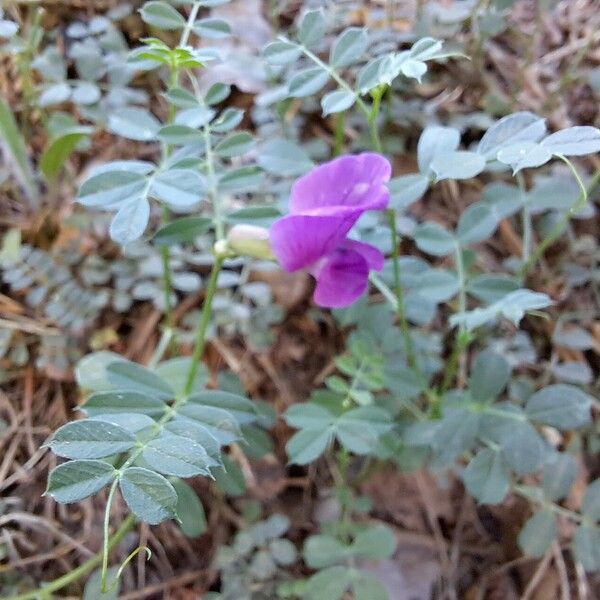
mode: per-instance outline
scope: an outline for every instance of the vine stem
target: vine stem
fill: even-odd
[[[101,581],[101,589],[103,593],[107,593],[108,558],[109,554],[109,543],[110,537],[109,533],[110,517],[110,513],[118,483],[118,478],[115,478],[110,488],[105,509],[105,512],[103,526],[103,543],[102,558]]]
[[[570,207],[559,221],[533,251],[526,263],[522,266],[519,272],[519,277],[525,277],[551,244],[559,237],[570,220],[575,215],[584,207],[588,199],[589,194],[593,191],[600,182],[600,169],[596,171],[587,187],[585,186],[571,161],[562,155],[557,155],[569,168],[573,174],[580,188],[580,194],[576,202]]]

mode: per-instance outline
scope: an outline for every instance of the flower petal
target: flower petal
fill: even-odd
[[[343,209],[335,214],[326,216],[288,215],[276,221],[270,228],[270,239],[272,249],[279,263],[286,271],[291,272],[311,266],[337,248],[360,215],[362,211],[354,209]]]
[[[290,213],[317,214],[328,214],[331,208],[344,206],[359,208],[363,211],[384,209],[389,201],[389,192],[385,184],[391,177],[391,165],[385,157],[375,153],[364,153],[357,155],[351,155],[339,157],[312,170],[296,182],[292,188],[290,204]]]
[[[384,265],[385,259],[384,254],[376,247],[370,244],[354,240],[348,239],[340,247],[357,252],[363,256],[367,263],[370,270],[381,271]]]
[[[368,286],[369,265],[362,254],[352,249],[341,247],[332,252],[319,266],[313,273],[317,281],[314,296],[314,300],[316,304],[323,307],[340,308],[350,305],[362,295],[364,294]]]

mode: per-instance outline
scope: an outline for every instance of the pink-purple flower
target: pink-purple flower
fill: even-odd
[[[390,179],[391,165],[385,157],[373,152],[339,157],[312,170],[295,183],[291,191],[290,214],[273,223],[270,232],[271,247],[281,266],[288,272],[303,270],[310,272],[316,279],[314,299],[319,306],[337,308],[350,305],[367,290],[369,270],[381,270],[385,257],[376,247],[347,238],[348,233],[363,213],[370,210],[384,210],[389,202],[389,191],[385,184]]]

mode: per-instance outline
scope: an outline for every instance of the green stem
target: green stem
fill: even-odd
[[[589,195],[596,187],[600,181],[600,169],[596,171],[594,175],[586,188],[572,163],[565,157],[561,155],[556,155],[565,162],[573,174],[580,188],[580,196],[571,208],[568,209],[560,220],[533,251],[529,259],[521,268],[519,272],[519,276],[524,277],[538,261],[547,249],[561,234],[573,216],[577,214],[585,205]]]
[[[459,368],[462,356],[470,341],[470,335],[463,322],[458,327],[452,352],[446,366],[440,390],[440,394],[448,390],[456,378]],[[458,311],[461,315],[466,312],[466,284],[465,273],[462,249],[459,243],[455,242],[455,264],[457,271],[459,286],[459,306]]]
[[[185,26],[182,32],[178,46],[182,47],[187,45],[189,38],[191,32],[201,6],[200,2],[196,1],[192,7]]]
[[[333,155],[338,156],[343,153],[345,136],[345,112],[340,112],[335,114],[335,123],[334,142]]]
[[[408,322],[406,316],[406,312],[404,295],[401,283],[401,279],[398,248],[399,242],[397,231],[396,216],[396,212],[393,208],[386,211],[391,234],[392,252],[392,259],[394,279],[394,285],[396,301],[396,308],[401,330],[405,344],[408,365],[414,369],[416,366],[416,360]]]
[[[522,233],[523,237],[522,260],[522,264],[526,264],[530,257],[532,241],[532,228],[531,215],[529,210],[527,197],[523,175],[520,171],[517,175],[517,180],[519,187],[522,204]]]
[[[384,89],[380,87],[374,89],[372,92],[373,101],[371,109],[367,119],[368,119],[369,130],[373,149],[380,153],[383,151],[381,140],[379,136],[378,126],[377,122],[381,104],[381,100],[383,95]]]
[[[202,356],[204,352],[206,333],[210,320],[213,299],[217,289],[217,281],[220,270],[225,259],[222,255],[217,255],[214,262],[206,294],[204,300],[202,312],[198,327],[195,345],[191,360],[191,364],[184,390],[184,395],[188,397],[192,390]]]
[[[39,589],[33,591],[3,599],[4,600],[37,600],[41,597],[46,596],[64,588],[70,584],[77,581],[97,567],[102,563],[104,552],[102,551],[92,557],[77,568],[56,579],[47,585]],[[112,550],[122,541],[125,536],[134,526],[136,519],[134,515],[129,515],[126,519],[108,541],[108,551]]]
[[[107,590],[108,560],[110,548],[109,546],[110,542],[109,528],[111,507],[118,484],[118,478],[115,478],[110,488],[105,509],[103,528],[103,543],[102,558],[101,581],[101,589],[104,594]]]

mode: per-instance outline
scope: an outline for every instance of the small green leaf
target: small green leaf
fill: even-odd
[[[330,429],[324,429],[303,429],[295,433],[289,440],[286,445],[286,451],[291,463],[302,465],[308,464],[314,460],[324,452],[330,443],[332,438],[332,433]]]
[[[160,123],[148,110],[136,107],[125,107],[116,111],[109,115],[108,124],[108,130],[116,135],[129,139],[139,141],[151,141],[155,139],[160,128]]]
[[[578,387],[566,384],[554,384],[546,387],[532,395],[529,399],[526,406],[526,412],[532,420],[564,430],[571,429],[582,426],[590,422],[591,414],[592,399]]]
[[[118,207],[125,202],[133,200],[140,196],[146,185],[146,179],[144,175],[139,173],[121,170],[109,171],[90,176],[80,187],[77,196],[77,201],[86,207],[106,210]]]
[[[409,174],[392,179],[388,184],[390,192],[390,206],[398,210],[404,210],[423,196],[429,187],[429,178],[422,174]]]
[[[600,530],[595,527],[591,527],[583,525],[578,528],[574,537],[574,552],[577,561],[581,563],[586,571],[600,571]]]
[[[333,566],[320,571],[308,579],[303,595],[304,600],[340,600],[349,587],[353,579],[353,572],[345,566]]]
[[[586,517],[593,521],[600,521],[600,479],[595,479],[588,487],[585,492],[582,500],[581,511]]]
[[[198,35],[210,39],[222,39],[231,35],[231,27],[225,20],[217,18],[205,18],[194,21],[193,30]]]
[[[63,504],[77,502],[98,492],[112,481],[116,476],[117,472],[111,464],[97,460],[74,460],[58,466],[50,472],[46,492],[56,501]]]
[[[264,49],[262,55],[267,62],[273,65],[285,65],[296,61],[301,56],[301,50],[294,44],[287,41],[279,40],[269,43]]]
[[[335,564],[341,562],[351,554],[350,548],[341,543],[339,540],[329,535],[322,534],[311,536],[305,541],[303,553],[305,562],[310,568],[317,569],[321,569]]]
[[[188,216],[177,219],[159,228],[154,235],[153,240],[156,245],[169,247],[175,244],[180,244],[192,242],[197,238],[207,233],[213,226],[212,219],[205,217]]]
[[[486,240],[493,234],[498,224],[498,220],[492,209],[486,203],[478,202],[468,207],[462,214],[459,220],[456,231],[456,235],[460,242],[464,245],[476,243]]]
[[[143,21],[152,26],[164,30],[176,30],[181,29],[185,26],[186,22],[183,16],[172,6],[166,2],[160,1],[149,1],[144,4],[140,11]]]
[[[150,213],[150,206],[148,200],[144,197],[130,200],[121,206],[112,220],[109,231],[111,239],[122,245],[125,245],[140,238],[143,234],[148,224]]]
[[[170,386],[153,372],[138,364],[126,361],[116,361],[108,365],[107,370],[108,378],[111,383],[120,390],[138,392],[150,396],[167,400],[173,398],[174,392]]]
[[[323,112],[323,116],[348,110],[356,101],[357,97],[354,92],[345,90],[337,90],[326,94],[325,94],[321,100],[321,104]]]
[[[196,475],[210,475],[209,467],[213,462],[202,446],[188,438],[169,433],[165,433],[147,443],[142,453],[143,460],[153,469],[163,474],[181,477],[192,477]]]
[[[198,203],[202,198],[205,192],[206,186],[204,178],[198,173],[191,169],[170,169],[170,170],[159,172],[152,180],[150,191],[151,195],[165,202],[173,209],[184,209],[192,207]]]
[[[238,465],[227,456],[223,456],[223,466],[212,471],[218,487],[226,494],[231,497],[238,497],[246,494],[246,485],[243,473]]]
[[[542,475],[542,485],[544,493],[549,500],[557,501],[567,496],[571,487],[575,480],[577,473],[577,463],[574,457],[565,453],[556,453],[552,459],[544,464]]]
[[[330,78],[328,72],[319,67],[311,67],[296,73],[289,82],[288,89],[290,97],[301,98],[306,97],[314,94],[323,88]]]
[[[218,156],[228,158],[245,154],[251,149],[254,143],[254,138],[247,132],[236,132],[223,139],[215,146],[214,151]]]
[[[350,550],[354,556],[371,560],[381,560],[392,556],[397,546],[397,539],[392,529],[384,525],[372,526],[356,535]]]
[[[519,546],[526,554],[537,558],[543,556],[550,546],[556,535],[556,520],[554,514],[548,510],[543,510],[534,514],[526,523],[524,527],[519,534],[518,539]]]
[[[368,45],[368,36],[365,28],[350,27],[343,31],[334,42],[330,54],[330,63],[333,67],[340,68],[350,65],[360,60]]]
[[[496,398],[502,391],[508,382],[511,371],[510,365],[504,357],[490,350],[487,350],[477,355],[472,367],[471,376],[469,382],[469,389],[473,398],[477,400],[490,400]]]
[[[452,253],[455,248],[455,241],[453,235],[442,226],[436,223],[430,222],[418,225],[413,232],[413,237],[419,249],[429,254],[436,256],[445,256]]]
[[[177,493],[169,481],[159,474],[144,468],[136,467],[129,467],[123,473],[120,479],[120,487],[122,495],[131,511],[141,520],[150,524],[157,524],[167,519],[174,518],[176,514],[177,498]]]
[[[204,509],[202,504],[196,493],[190,486],[180,479],[172,478],[171,483],[177,494],[178,499],[176,508],[176,512],[180,519],[180,527],[185,536],[189,538],[195,538],[201,535],[207,531],[207,523]]]
[[[233,192],[237,192],[241,191],[248,192],[255,189],[260,186],[264,178],[264,174],[260,168],[256,166],[247,166],[231,170],[225,173],[219,180],[219,188],[224,191]]]
[[[210,406],[224,410],[230,415],[235,418],[239,425],[248,424],[256,421],[257,415],[255,407],[253,403],[245,397],[227,392],[216,390],[208,390],[192,394],[187,402],[204,406]]]
[[[241,432],[236,421],[230,413],[220,408],[192,403],[188,403],[181,407],[178,414],[197,423],[202,426],[214,437],[222,444],[228,444],[240,437]]]
[[[484,170],[486,163],[484,157],[474,152],[462,151],[449,152],[436,154],[431,161],[430,168],[435,174],[437,180],[454,179],[456,180],[469,179],[476,176]]]
[[[274,139],[267,142],[259,153],[258,160],[258,164],[266,171],[273,174],[283,176],[296,176],[301,175],[308,171],[313,165],[313,163],[306,153],[298,145],[283,139]]]
[[[309,47],[323,38],[326,28],[325,16],[321,8],[317,10],[310,10],[305,13],[300,23],[298,31],[298,38],[303,45]]]
[[[510,488],[510,482],[507,471],[501,453],[488,448],[484,448],[473,458],[463,473],[463,480],[467,489],[480,503],[487,504],[497,504],[503,501]]]
[[[68,133],[53,140],[45,150],[40,159],[40,168],[45,177],[50,180],[55,178],[59,173],[65,162],[75,149],[81,140],[85,139],[91,132],[91,128],[83,127],[78,131]]]
[[[59,428],[54,434],[48,445],[54,453],[61,457],[75,459],[97,459],[124,452],[132,448],[136,442],[135,436],[130,432],[119,426],[100,421],[82,420],[69,423]]]
[[[106,392],[97,392],[89,396],[87,399],[80,407],[88,416],[94,416],[115,413],[139,413],[151,416],[162,416],[166,408],[166,404],[158,398],[134,391],[108,391]]]
[[[600,129],[590,126],[573,126],[554,133],[541,140],[540,145],[547,149],[555,155],[574,156],[580,156],[600,152]]]

